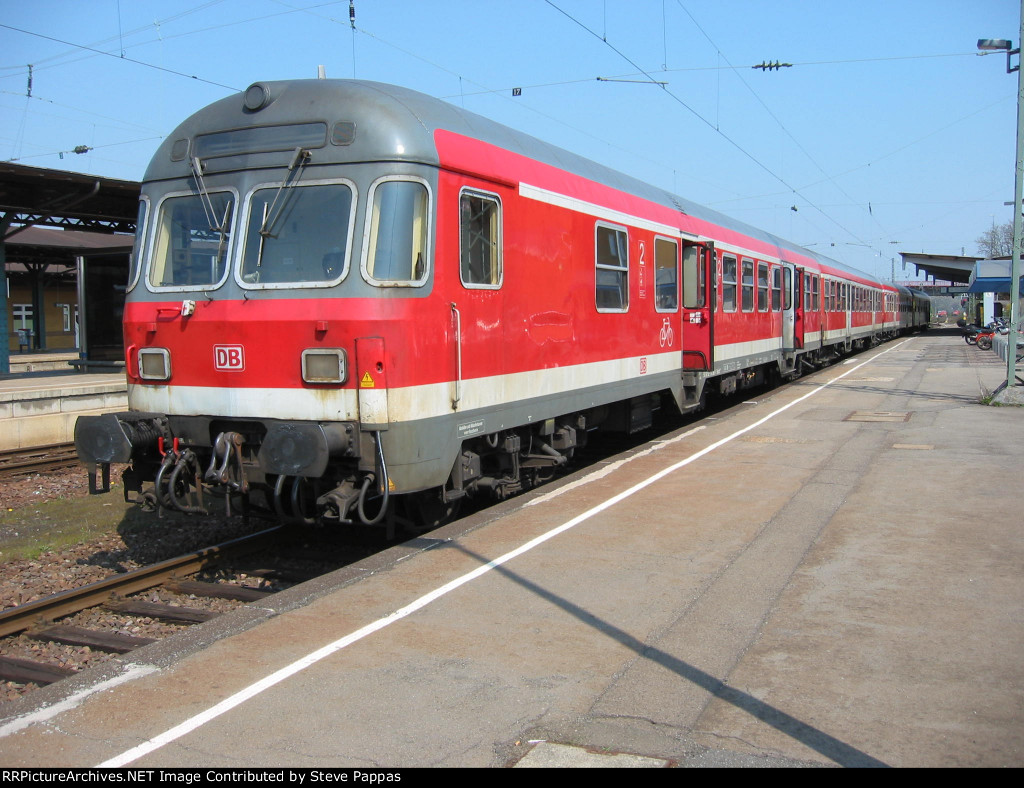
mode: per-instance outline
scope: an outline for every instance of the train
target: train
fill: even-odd
[[[467,498],[503,498],[534,487],[567,467],[595,430],[635,433],[648,428],[659,411],[685,414],[701,410],[708,398],[799,375],[855,351],[928,325],[929,299],[458,107],[412,90],[370,81],[315,79],[258,82],[193,114],[164,140],[144,175],[123,322],[129,411],[79,418],[74,440],[93,492],[110,491],[110,464],[124,464],[125,499],[188,513],[206,513],[217,499],[246,508],[250,501],[288,522],[432,527],[449,519]]]

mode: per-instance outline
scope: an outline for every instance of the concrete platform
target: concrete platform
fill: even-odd
[[[4,766],[259,767],[488,767],[541,765],[1011,767],[1024,765],[1024,520],[1021,509],[1024,409],[979,404],[999,383],[1003,365],[953,336],[925,335],[887,345],[681,429],[641,449],[172,638],[0,709],[0,761]]]
[[[123,371],[102,374],[46,371],[46,372],[12,374],[0,376],[0,450],[27,448],[69,442],[73,440],[75,422],[80,415],[103,413],[127,409],[127,386]]]
[[[66,372],[72,369],[69,362],[79,360],[80,354],[75,350],[69,351],[47,351],[27,353],[11,353],[9,357],[9,374],[16,375],[41,372]]]

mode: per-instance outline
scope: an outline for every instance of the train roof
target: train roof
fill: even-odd
[[[215,131],[237,130],[252,126],[282,125],[296,122],[296,112],[301,111],[303,118],[323,118],[331,128],[338,120],[354,123],[354,136],[346,151],[357,160],[404,160],[440,167],[434,132],[444,130],[467,136],[641,198],[756,241],[773,249],[781,259],[799,262],[807,257],[824,266],[879,285],[883,284],[877,278],[743,222],[447,102],[407,88],[372,81],[310,79],[253,83],[247,91],[219,100],[189,117],[163,142],[147,170],[145,181],[188,176],[188,162],[179,152],[184,141]]]

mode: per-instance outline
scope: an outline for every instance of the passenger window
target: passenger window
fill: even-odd
[[[737,261],[735,257],[725,256],[723,259],[723,280],[722,291],[723,311],[730,312],[735,312],[737,308]]]
[[[783,290],[784,296],[783,310],[789,310],[793,308],[793,296],[795,293],[799,301],[799,284],[797,283],[794,294],[794,284],[792,278],[793,271],[789,267],[783,268],[784,280]]]
[[[462,283],[468,288],[499,288],[502,283],[502,245],[501,204],[496,196],[466,190],[460,195],[460,271]]]
[[[673,312],[677,310],[678,306],[678,243],[667,239],[655,238],[655,247],[656,312]],[[684,261],[684,302],[687,283],[687,265]],[[690,252],[689,247],[684,254]]]
[[[365,276],[372,282],[380,284],[421,284],[426,280],[427,270],[429,212],[429,195],[425,184],[417,180],[383,180],[373,187],[366,234]]]
[[[626,229],[598,224],[596,228],[596,249],[595,253],[596,269],[595,280],[597,309],[601,312],[626,311],[628,307],[628,237]]]
[[[767,263],[758,263],[758,310],[764,312],[769,310],[769,288],[768,267]]]
[[[754,263],[750,260],[742,260],[742,311],[747,312],[753,311],[754,307]]]

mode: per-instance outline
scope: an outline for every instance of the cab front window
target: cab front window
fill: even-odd
[[[137,282],[141,266],[146,231],[148,227],[147,218],[149,202],[146,198],[140,199],[136,223],[136,232],[130,260],[130,265],[128,281],[128,289],[133,288]]]
[[[354,207],[353,190],[348,184],[332,183],[284,187],[272,186],[255,189],[249,201],[245,240],[240,273],[242,286],[269,287],[317,283],[330,284],[340,281],[347,271]]]
[[[167,197],[160,205],[156,222],[148,280],[151,287],[173,289],[198,289],[218,285],[224,279],[232,226],[235,197],[231,192],[211,192],[203,195],[191,194]]]

